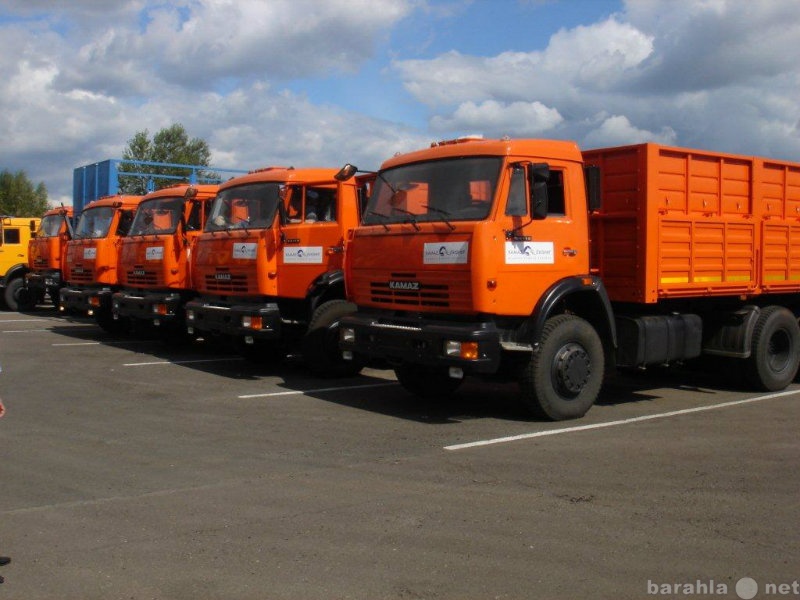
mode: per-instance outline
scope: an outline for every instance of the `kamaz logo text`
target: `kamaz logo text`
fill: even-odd
[[[231,279],[231,274],[229,273],[216,273],[215,275],[215,279],[218,280],[223,280],[230,281]]]
[[[393,290],[401,290],[418,291],[420,288],[420,283],[413,281],[389,281],[389,288]]]

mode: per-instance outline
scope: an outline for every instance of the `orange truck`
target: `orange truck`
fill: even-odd
[[[453,140],[389,159],[382,165],[362,223],[349,243],[345,272],[349,299],[358,311],[340,320],[341,346],[346,357],[378,356],[393,365],[400,384],[417,395],[432,397],[453,392],[466,375],[491,376],[518,382],[522,400],[539,416],[556,420],[582,417],[595,402],[606,373],[617,367],[634,369],[683,361],[707,354],[729,369],[740,369],[755,389],[782,390],[794,380],[800,355],[800,163],[645,144],[581,152],[574,142],[506,139],[502,140]],[[348,164],[343,175],[357,172]]]
[[[38,304],[43,304],[47,295],[54,305],[58,306],[60,289],[64,286],[65,279],[61,270],[65,263],[66,247],[73,234],[73,210],[71,206],[61,206],[47,211],[42,217],[36,236],[30,240],[28,250],[28,261],[29,271],[25,274],[24,291],[20,297],[22,304],[27,308],[31,308]]]
[[[199,238],[192,253],[192,273],[194,288],[200,296],[186,304],[187,329],[190,334],[230,340],[244,356],[259,361],[279,360],[286,353],[299,345],[312,371],[322,376],[338,376],[357,372],[361,366],[355,361],[343,361],[338,348],[338,320],[355,308],[345,301],[342,265],[346,238],[357,224],[371,178],[354,178],[337,182],[335,169],[269,167],[229,180],[221,185],[203,234]]]
[[[118,262],[119,248],[132,223],[134,214],[142,196],[116,195],[99,198],[89,203],[81,213],[74,231],[74,238],[67,243],[64,271],[67,285],[60,290],[59,311],[95,316],[97,322],[104,330],[115,333],[122,329],[122,324],[113,318],[111,301],[113,292],[119,289]]]
[[[191,283],[190,266],[191,249],[202,231],[211,203],[218,189],[218,185],[192,185],[182,184],[151,192],[139,203],[129,232],[121,241],[118,269],[118,276],[121,289],[112,294],[112,312],[114,320],[156,326],[166,339],[184,338],[186,330],[184,308],[187,301],[195,296]]]

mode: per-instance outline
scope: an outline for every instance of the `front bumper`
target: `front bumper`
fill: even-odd
[[[235,338],[251,338],[251,341],[269,341],[279,339],[282,333],[282,324],[280,312],[277,303],[230,305],[202,300],[192,300],[186,304],[186,325],[189,333],[207,333]]]
[[[102,311],[111,311],[112,290],[108,288],[75,288],[65,287],[59,291],[60,301],[60,308],[62,311],[92,314]]]
[[[25,274],[25,285],[32,294],[42,296],[46,293],[55,294],[54,302],[58,302],[58,291],[63,285],[60,271],[53,270],[47,271],[31,271]]]
[[[163,323],[169,323],[182,320],[184,299],[178,294],[170,292],[145,292],[139,293],[131,291],[115,292],[112,298],[112,311],[116,316],[133,318],[140,320],[151,320],[158,324]]]
[[[371,358],[383,359],[392,364],[406,363],[446,367],[459,367],[466,373],[492,374],[499,370],[501,357],[500,334],[493,322],[464,322],[442,321],[424,318],[408,318],[388,316],[382,314],[358,312],[340,319],[340,348],[344,351]],[[477,352],[469,358],[448,354],[445,347],[459,344],[477,343]]]

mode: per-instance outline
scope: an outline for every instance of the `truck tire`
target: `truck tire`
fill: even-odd
[[[746,376],[751,385],[760,390],[767,391],[775,391],[784,389],[793,381],[798,369],[798,360],[800,360],[800,328],[793,314],[786,308],[779,306],[768,306],[761,311],[754,327],[751,348],[751,355],[746,361]]]
[[[4,300],[7,307],[10,311],[26,310],[30,308],[30,303],[26,300],[27,296],[27,292],[24,288],[24,283],[21,277],[16,277],[8,282],[4,291]]]
[[[426,400],[435,400],[447,398],[453,394],[461,384],[463,379],[450,378],[446,367],[434,367],[409,363],[405,363],[395,368],[396,377],[402,386],[411,393]]]
[[[305,361],[309,368],[316,376],[328,378],[354,376],[358,374],[364,366],[364,362],[357,357],[352,360],[345,360],[339,347],[339,323],[342,317],[354,313],[356,309],[355,305],[342,299],[335,299],[324,303],[317,307],[313,314],[307,331],[302,340],[302,353]]]
[[[555,421],[582,417],[594,404],[602,384],[604,371],[604,354],[601,341],[595,329],[585,320],[572,315],[558,315],[545,322],[538,350],[533,353],[530,361],[523,370],[520,381],[522,399],[535,415]]]

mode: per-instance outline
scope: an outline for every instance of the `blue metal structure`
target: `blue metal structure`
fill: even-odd
[[[102,161],[75,168],[73,172],[73,210],[77,216],[86,204],[100,197],[117,194],[119,190],[119,175],[146,178],[148,192],[155,190],[155,179],[170,179],[180,181],[187,181],[191,184],[206,183],[218,183],[222,181],[218,178],[210,178],[201,174],[205,173],[238,175],[249,171],[237,169],[224,169],[208,166],[119,159],[107,159]],[[156,173],[148,168],[163,167],[186,169],[188,175],[172,175]],[[134,165],[137,170],[119,172],[119,164]]]

